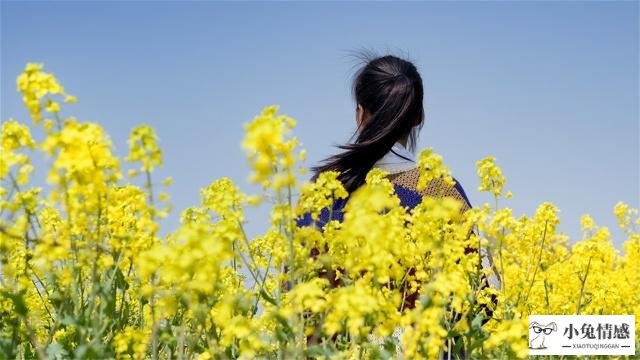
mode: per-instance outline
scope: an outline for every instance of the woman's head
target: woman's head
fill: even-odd
[[[415,149],[417,135],[424,121],[422,78],[416,68],[411,62],[392,55],[377,56],[367,52],[359,54],[365,64],[354,74],[352,92],[356,106],[356,122],[357,128],[354,142],[337,146],[344,151],[324,160],[323,164],[313,168],[316,173],[331,170],[340,171],[339,178],[350,193],[363,183],[367,173],[379,159],[389,151],[395,142],[406,143],[409,149]]]

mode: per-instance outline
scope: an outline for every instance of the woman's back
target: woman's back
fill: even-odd
[[[424,190],[418,190],[419,169],[415,166],[413,169],[407,170],[387,175],[394,187],[395,192],[399,199],[402,206],[410,210],[417,206],[425,196],[436,197],[451,197],[461,202],[461,212],[465,212],[473,207],[470,203],[463,188],[454,177],[455,185],[450,187],[443,179],[434,179],[429,182]],[[343,217],[343,209],[348,199],[337,199],[334,203],[332,209],[324,208],[320,214],[316,225],[321,228],[330,220],[335,220],[342,221]],[[313,222],[310,214],[306,214],[298,220],[298,226],[310,226]],[[328,218],[331,213],[331,219]]]
[[[410,210],[419,204],[424,196],[435,197],[451,197],[461,202],[461,213],[463,213],[472,207],[461,184],[454,178],[455,186],[448,185],[443,179],[432,179],[423,190],[418,190],[418,184],[420,173],[416,163],[415,156],[400,143],[395,143],[391,149],[382,157],[374,163],[373,167],[380,168],[389,174],[388,178],[394,186],[395,192],[399,199],[402,206]],[[327,209],[322,211],[318,225],[322,226],[329,221],[329,214],[332,213],[332,219],[341,220],[343,215],[342,210],[347,201],[341,199],[335,202],[332,210]],[[312,224],[310,216],[299,222],[300,226]],[[312,180],[316,179],[315,175]]]

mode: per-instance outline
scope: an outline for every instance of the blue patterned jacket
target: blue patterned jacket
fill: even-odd
[[[422,201],[422,197],[427,195],[435,197],[439,195],[452,197],[461,201],[462,205],[461,212],[469,210],[472,206],[463,188],[455,178],[455,186],[449,186],[441,179],[432,180],[425,189],[421,191],[417,189],[417,185],[419,177],[419,171],[417,167],[407,171],[391,174],[388,177],[394,186],[395,191],[400,200],[402,206],[411,210]],[[333,220],[343,221],[343,209],[347,199],[339,199],[334,202],[332,212],[327,207],[321,211],[317,225],[320,228],[329,221],[330,212]],[[313,223],[310,214],[306,214],[298,220],[298,226],[309,226]],[[314,181],[316,176],[310,180]]]

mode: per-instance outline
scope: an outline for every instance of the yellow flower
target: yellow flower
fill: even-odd
[[[444,163],[441,155],[434,153],[432,148],[427,148],[418,155],[418,166],[420,170],[420,177],[417,186],[418,190],[423,190],[431,180],[436,179],[443,178],[450,187],[456,184],[451,176],[449,168]]]
[[[173,184],[173,178],[171,177],[166,177],[162,182],[163,185],[165,186],[169,186]]]
[[[581,228],[583,232],[586,231],[593,230],[596,226],[596,225],[593,219],[590,215],[586,214],[585,214],[581,216]]]
[[[153,171],[154,167],[162,165],[162,151],[157,145],[158,138],[153,128],[148,125],[140,125],[133,129],[128,140],[129,146],[129,154],[125,159],[126,161],[131,162],[141,161],[142,165],[140,169],[143,172],[149,172]]]
[[[146,353],[146,349],[148,345],[148,336],[145,332],[127,325],[124,330],[115,335],[114,340],[116,353],[120,358],[126,355],[130,355],[134,359],[143,359]]]
[[[497,326],[491,331],[488,339],[482,343],[482,346],[485,351],[490,351],[502,346],[506,346],[512,351],[516,358],[523,359],[528,357],[528,346],[527,342],[528,330],[528,322],[526,318],[515,318],[517,319],[505,320],[501,320]]]
[[[32,117],[37,125],[42,119],[40,99],[47,97],[47,111],[52,112],[59,112],[59,105],[53,102],[49,95],[64,95],[64,89],[53,75],[48,73],[42,72],[43,64],[39,63],[27,63],[24,71],[16,80],[18,91],[22,92],[24,102]]]
[[[317,220],[322,209],[332,206],[334,200],[347,198],[348,194],[342,183],[337,178],[339,173],[335,171],[326,171],[321,173],[313,183],[308,182],[302,185],[300,197],[296,211],[296,215],[302,215],[306,213],[310,213],[313,220]]]
[[[632,208],[627,204],[623,202],[617,202],[614,208],[614,213],[618,222],[618,225],[627,233],[631,233],[633,230],[633,223],[640,226],[640,217],[638,217],[638,209]],[[635,216],[635,222],[633,219]]]
[[[6,178],[11,170],[15,165],[19,166],[18,170],[17,181],[19,185],[24,185],[28,182],[29,174],[33,171],[33,167],[29,162],[29,157],[26,155],[15,150],[31,149],[35,148],[36,144],[31,136],[29,128],[25,125],[19,123],[12,119],[10,119],[2,124],[0,146],[0,179]]]
[[[276,115],[279,105],[272,105],[264,108],[262,112],[251,121],[245,125],[246,135],[241,144],[247,154],[247,158],[253,171],[249,180],[254,183],[261,183],[265,186],[274,186],[278,190],[295,184],[295,177],[291,174],[297,158],[292,154],[299,143],[295,137],[289,138],[291,130],[295,125],[295,120],[285,115]]]
[[[478,188],[478,191],[490,191],[496,196],[500,196],[502,193],[504,184],[506,180],[502,173],[501,169],[495,164],[495,157],[489,156],[475,163],[478,168],[477,172],[481,180],[481,184]]]
[[[49,100],[48,100],[46,104],[46,111],[53,113],[56,113],[60,112],[60,108],[59,104],[53,101]]]
[[[286,295],[287,299],[286,301],[287,305],[292,307],[293,311],[302,312],[306,310],[310,310],[315,313],[323,311],[326,307],[326,293],[325,289],[329,283],[328,280],[320,278],[315,278],[307,282],[298,284],[290,291]]]

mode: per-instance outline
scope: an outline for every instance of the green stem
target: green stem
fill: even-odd
[[[547,232],[547,225],[548,221],[545,221],[545,225],[541,242],[540,247],[540,249],[538,257],[538,261],[534,269],[534,272],[528,289],[525,297],[524,300],[525,301],[527,300],[529,296],[536,278],[537,272],[540,266],[542,254],[543,253],[544,245],[545,240]]]
[[[588,262],[586,270],[584,276],[579,276],[579,277],[581,281],[581,287],[579,296],[576,309],[576,314],[579,315],[581,310],[581,303],[585,288],[586,284],[587,277],[589,272],[590,266],[592,260],[592,256],[590,256]]]
[[[152,206],[154,201],[153,196],[152,182],[151,177],[151,173],[149,170],[145,170],[146,176],[146,182],[145,186],[148,190],[149,202]]]

